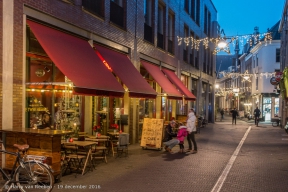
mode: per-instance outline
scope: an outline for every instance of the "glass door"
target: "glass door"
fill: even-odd
[[[263,117],[265,121],[271,121],[271,105],[272,107],[271,97],[263,97],[263,103],[262,107],[263,105],[262,109],[263,111],[262,110]]]

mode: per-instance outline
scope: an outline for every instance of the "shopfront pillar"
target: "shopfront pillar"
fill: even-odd
[[[162,106],[161,107],[162,101],[161,102],[162,96],[157,96],[156,99],[156,119],[160,119],[161,118]],[[157,83],[156,87],[156,91],[157,93],[161,93],[161,88]]]
[[[134,130],[136,126],[135,111],[137,111],[133,109],[136,109],[134,100],[136,99],[132,98],[129,98],[129,93],[127,92],[126,91],[123,98],[124,100],[124,107],[123,105],[124,111],[124,115],[128,114],[128,125],[120,125],[123,132],[129,133],[129,134],[133,133],[132,135],[133,139],[133,141],[130,142],[133,143],[134,143],[134,138],[135,138],[134,134],[135,134],[135,130]],[[130,109],[129,110],[130,105],[133,110],[131,112]],[[129,129],[130,126],[131,132]],[[131,139],[131,136],[130,137]]]
[[[2,30],[3,28],[2,35],[2,55],[3,53],[2,60],[2,111],[6,111],[2,113],[2,129],[12,128],[13,126],[13,70],[13,52],[14,48],[13,47],[14,42],[13,44],[14,24],[13,26],[14,20],[14,1],[8,0],[3,0],[3,7],[5,7],[5,9],[3,9],[3,16],[2,14],[3,23]]]
[[[93,119],[93,115],[94,115],[96,114],[92,114],[92,108],[93,104],[92,103],[92,96],[85,96],[84,103],[83,102],[84,106],[84,129],[83,131],[89,134],[93,133],[92,132],[92,127],[95,125],[92,125],[92,123],[91,119]]]

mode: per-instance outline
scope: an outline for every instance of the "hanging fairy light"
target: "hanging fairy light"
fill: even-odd
[[[182,45],[182,42],[186,44],[186,46],[191,45],[191,49],[194,49],[199,50],[199,49],[201,42],[205,49],[208,49],[209,45],[210,42],[216,44],[215,49],[213,53],[216,54],[221,51],[223,51],[227,53],[230,53],[229,43],[230,44],[235,47],[235,40],[239,41],[240,46],[244,46],[246,42],[247,43],[251,46],[255,45],[256,44],[261,44],[263,43],[259,40],[262,39],[265,43],[265,47],[268,43],[271,44],[272,40],[271,32],[263,33],[251,34],[247,35],[227,36],[224,34],[224,30],[222,29],[219,37],[217,38],[211,38],[207,37],[200,39],[195,39],[192,37],[181,37],[177,36],[177,41],[179,46]],[[223,40],[227,41],[227,44],[225,48],[219,48],[218,44],[223,42]]]

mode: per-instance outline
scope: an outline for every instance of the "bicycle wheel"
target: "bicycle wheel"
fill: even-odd
[[[276,122],[272,122],[272,126],[275,127],[279,126],[278,125],[278,123]]]
[[[43,191],[48,192],[52,191],[54,184],[54,178],[51,172],[44,164],[36,162],[24,162],[24,168],[19,165],[16,170],[15,175],[15,180],[17,183],[18,188],[23,192],[36,192]]]
[[[203,129],[205,127],[208,122],[205,118],[202,123]]]

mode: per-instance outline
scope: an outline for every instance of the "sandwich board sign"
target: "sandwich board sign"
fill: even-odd
[[[148,118],[144,118],[143,127],[142,131],[141,142],[140,146],[144,148],[149,147],[158,148],[156,149],[161,149],[162,145],[162,141],[163,129],[164,120],[162,119]]]

